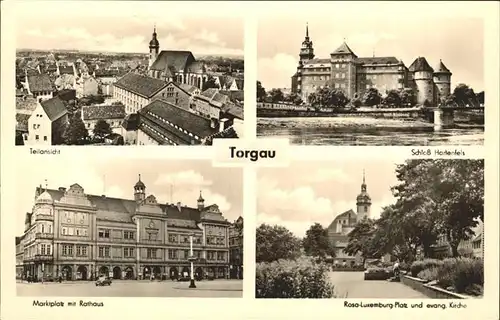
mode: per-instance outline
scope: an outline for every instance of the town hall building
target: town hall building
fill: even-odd
[[[206,205],[201,193],[197,200],[197,207],[189,207],[180,203],[159,203],[153,194],[146,196],[146,184],[139,178],[133,189],[133,199],[112,198],[105,195],[90,195],[78,184],[74,184],[67,188],[50,189],[41,187],[36,188],[32,212],[26,213],[25,222],[25,230],[22,236],[16,238],[17,277],[51,280],[60,277],[66,280],[91,280],[102,274],[117,279],[173,279],[190,273],[190,236],[193,240],[195,277],[228,278],[231,270],[229,253],[230,245],[231,223],[226,220],[216,204]]]
[[[442,97],[450,95],[451,79],[452,72],[440,60],[436,68],[432,68],[424,57],[419,57],[407,68],[402,61],[393,56],[383,57],[358,57],[344,41],[336,50],[331,53],[329,58],[315,58],[313,43],[309,36],[308,26],[306,26],[306,34],[300,50],[299,61],[296,72],[291,79],[292,92],[299,94],[304,101],[308,101],[308,96],[319,88],[328,85],[340,90],[350,99],[362,96],[369,88],[375,88],[382,94],[389,90],[409,88],[414,89],[417,105],[423,105],[436,106]]]

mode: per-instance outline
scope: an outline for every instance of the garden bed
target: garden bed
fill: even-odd
[[[437,299],[466,299],[470,297],[463,295],[446,290],[430,284],[427,281],[406,275],[401,277],[402,283],[423,294],[430,298]]]

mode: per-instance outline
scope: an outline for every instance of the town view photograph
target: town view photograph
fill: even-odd
[[[483,298],[484,273],[484,160],[409,160],[396,163],[372,159],[365,161],[313,161],[293,163],[289,168],[260,169],[258,173],[256,248],[256,298],[295,298],[450,299]]]
[[[21,160],[16,187],[16,234],[15,243],[17,296],[129,297],[242,297],[243,285],[243,228],[242,205],[242,174],[239,168],[213,168],[209,161],[144,159],[140,162],[127,160],[103,160],[57,161],[47,162],[42,171],[36,164],[39,160],[26,158]]]
[[[258,33],[257,132],[258,137],[286,137],[294,145],[482,145],[484,141],[484,121],[483,20],[478,18],[453,19],[436,16],[428,18],[426,6],[408,18],[385,14],[360,19],[358,15],[350,19],[325,16],[277,17],[264,17],[259,20]]]
[[[92,7],[81,2],[75,4],[79,9],[73,9],[56,19],[47,20],[43,12],[52,8],[31,4],[25,10],[17,10],[16,43],[16,140],[16,145],[46,146],[55,145],[211,145],[216,138],[241,138],[243,134],[244,61],[243,22],[236,17],[219,17],[178,14],[165,20],[164,13],[169,7],[168,3],[160,4],[157,13],[136,8],[131,12],[119,2],[106,2],[98,15]]]

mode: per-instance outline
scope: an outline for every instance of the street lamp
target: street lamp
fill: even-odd
[[[188,260],[190,263],[191,270],[190,279],[190,283],[189,288],[196,288],[194,276],[194,261],[198,260],[197,259],[194,255],[193,252],[193,238],[194,234],[191,234],[189,235],[190,239],[190,257],[189,255]]]

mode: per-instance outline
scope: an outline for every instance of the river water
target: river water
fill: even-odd
[[[417,120],[395,119],[386,119],[363,117],[309,117],[307,118],[258,118],[257,125],[257,137],[264,137],[289,138],[291,144],[298,145],[347,145],[370,146],[425,146],[448,145],[482,145],[484,141],[484,127],[462,125],[454,128],[435,130],[433,124]]]

